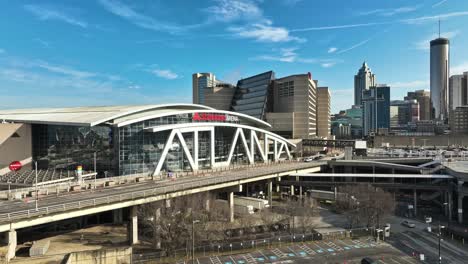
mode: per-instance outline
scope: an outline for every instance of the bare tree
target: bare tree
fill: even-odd
[[[211,214],[206,205],[207,199],[211,204],[212,198],[207,192],[199,194],[181,197],[171,200],[170,206],[166,206],[165,202],[157,202],[141,206],[139,210],[139,215],[143,222],[144,237],[156,248],[160,246],[166,251],[168,255],[173,253],[176,249],[191,246],[192,234],[192,226],[196,241],[206,240],[210,238],[210,234],[207,230]]]
[[[349,227],[352,228],[363,224],[369,227],[379,227],[383,220],[388,216],[394,213],[395,207],[395,203],[391,194],[369,184],[359,184],[355,185],[350,185],[339,188],[340,195],[337,196],[336,207],[337,211],[346,215]]]

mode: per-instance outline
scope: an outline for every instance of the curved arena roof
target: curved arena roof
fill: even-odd
[[[262,127],[271,127],[268,123],[253,117],[239,113],[219,110],[206,106],[194,104],[162,104],[160,105],[144,105],[122,106],[98,106],[82,107],[60,108],[45,108],[27,109],[5,110],[0,110],[0,121],[20,123],[39,124],[69,125],[82,126],[94,126],[105,123],[111,125],[122,126],[146,120],[170,115],[201,112],[226,114],[238,116],[253,123]]]

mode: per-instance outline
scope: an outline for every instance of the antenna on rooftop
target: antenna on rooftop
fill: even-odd
[[[438,22],[439,28],[439,39],[440,37],[440,30],[441,32],[440,27],[441,29],[440,16],[439,18]]]

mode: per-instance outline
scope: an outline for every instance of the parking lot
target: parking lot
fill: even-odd
[[[258,249],[248,253],[205,257],[201,257],[197,259],[196,263],[201,264],[243,264],[266,263],[360,263],[361,259],[366,256],[370,256],[379,261],[378,263],[406,264],[417,263],[416,259],[404,254],[385,243],[380,243],[378,246],[375,242],[368,240],[364,241],[356,240],[337,240],[333,241],[321,241],[280,245],[269,249]]]

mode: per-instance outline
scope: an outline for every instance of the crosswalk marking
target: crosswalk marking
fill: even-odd
[[[222,263],[218,257],[219,256],[213,256],[215,257],[210,257],[210,261],[214,264],[222,264]]]
[[[312,255],[316,254],[316,252],[306,245],[304,243],[303,245],[299,245],[299,249],[300,248],[306,252],[307,254]]]
[[[243,256],[245,260],[246,260],[248,264],[256,263],[255,257],[254,259],[253,256],[249,253],[247,254],[246,254]]]

